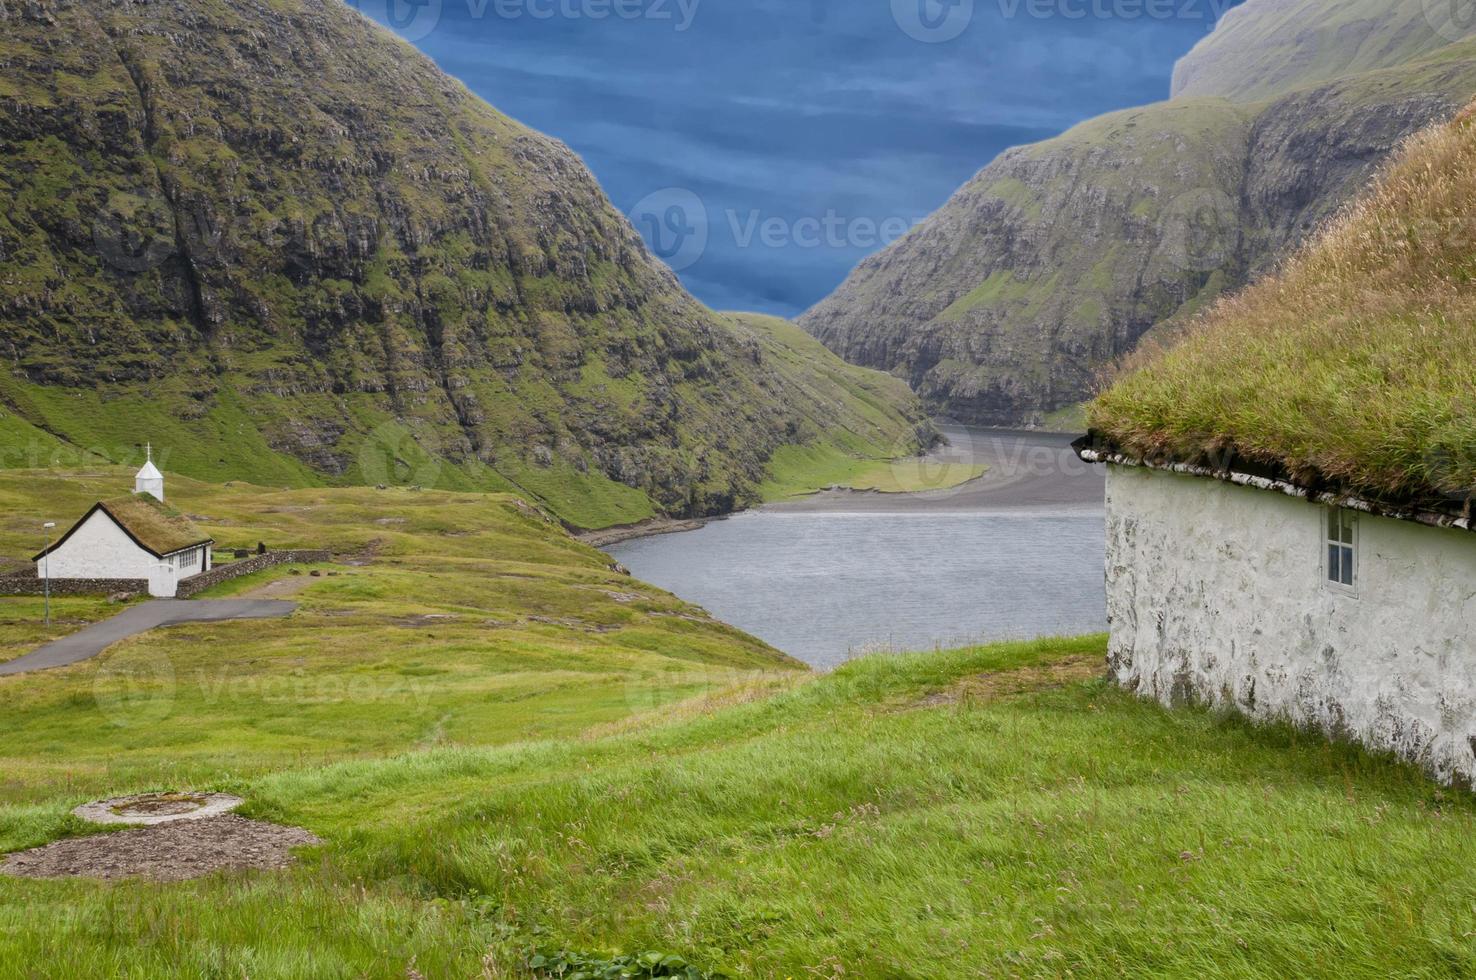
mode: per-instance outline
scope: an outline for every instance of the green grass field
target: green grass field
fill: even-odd
[[[68,810],[102,794],[189,788],[241,793],[249,816],[306,827],[326,840],[289,872],[233,874],[173,885],[0,879],[0,976],[522,978],[560,975],[527,964],[655,951],[731,977],[1185,976],[1465,976],[1476,968],[1476,806],[1403,765],[1307,734],[1143,702],[1099,680],[1105,640],[1095,637],[861,660],[819,677],[675,598],[633,580],[514,500],[499,495],[217,487],[172,480],[173,504],[202,518],[224,544],[327,545],[365,561],[308,580],[291,620],[175,627],[122,644],[93,663],[0,682],[0,852],[87,832]],[[39,502],[62,511],[119,478],[116,470],[45,482],[0,473],[0,551],[20,552]],[[0,615],[0,643],[24,647],[29,608]]]

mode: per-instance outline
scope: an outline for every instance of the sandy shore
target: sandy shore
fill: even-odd
[[[937,462],[976,464],[986,467],[983,476],[948,489],[903,493],[833,489],[763,505],[757,509],[791,512],[887,513],[957,511],[1045,510],[1070,512],[1102,508],[1105,495],[1105,469],[1082,462],[1069,447],[1074,436],[1033,431],[977,429],[943,425],[949,443],[939,447],[927,458]],[[695,530],[720,517],[704,519],[655,518],[647,521],[577,534],[578,539],[599,549],[638,538]],[[898,465],[927,465],[913,461],[899,461]]]
[[[1082,462],[1071,449],[1072,435],[1034,431],[978,429],[953,426],[941,427],[950,442],[930,455],[936,461],[985,466],[983,476],[951,488],[911,493],[887,493],[830,490],[765,505],[763,509],[790,512],[894,513],[944,511],[1052,510],[1101,509],[1105,496],[1105,468]]]
[[[634,524],[618,526],[579,533],[574,536],[582,542],[597,548],[603,548],[611,545],[638,538],[696,530],[705,525],[708,519],[688,519],[654,518]]]

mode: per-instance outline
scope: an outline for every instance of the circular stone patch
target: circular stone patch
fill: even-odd
[[[97,824],[154,825],[181,820],[198,820],[222,815],[236,809],[244,802],[242,798],[222,793],[159,793],[122,797],[83,804],[72,811],[79,818]]]
[[[63,840],[33,850],[11,854],[0,860],[0,875],[33,878],[95,878],[112,880],[138,878],[162,881],[183,881],[216,873],[249,870],[281,870],[294,863],[294,848],[322,844],[321,839],[303,829],[247,820],[232,814],[206,819],[180,819],[158,826],[141,827]]]

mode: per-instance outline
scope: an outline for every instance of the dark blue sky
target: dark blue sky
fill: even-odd
[[[698,297],[713,307],[795,315],[827,295],[861,259],[942,204],[953,191],[1006,147],[1049,137],[1092,115],[1166,98],[1172,63],[1209,30],[1218,14],[1238,0],[350,0],[351,4],[400,32],[498,109],[568,144],[586,160],[610,196]]]

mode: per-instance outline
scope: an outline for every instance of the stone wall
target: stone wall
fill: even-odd
[[[275,551],[228,564],[216,566],[210,571],[179,581],[176,598],[189,598],[214,585],[248,574],[285,564],[312,564],[332,561],[331,552],[322,550],[301,550],[297,551]],[[148,579],[53,579],[51,583],[51,595],[59,596],[130,594],[148,594]],[[37,578],[34,568],[19,575],[0,578],[0,595],[21,596],[38,596],[44,593],[44,580]]]
[[[1189,700],[1237,710],[1258,719],[1291,721],[1401,755],[1446,782],[1476,782],[1476,572],[1476,534],[1367,515],[1358,517],[1359,553],[1356,590],[1344,590],[1325,581],[1327,508],[1305,500],[1208,479],[1115,465],[1108,468],[1107,577],[1111,672],[1122,685],[1169,705]]]
[[[273,551],[228,564],[215,566],[210,571],[179,581],[176,596],[180,598],[189,598],[219,583],[284,564],[309,564],[329,562],[332,558],[331,552],[318,550],[298,551]]]
[[[149,583],[147,579],[51,579],[50,594],[54,596],[111,595],[118,594],[147,595]],[[0,578],[0,595],[13,596],[41,596],[45,594],[46,583],[32,571],[24,575]]]

